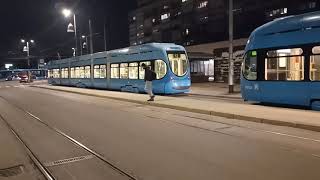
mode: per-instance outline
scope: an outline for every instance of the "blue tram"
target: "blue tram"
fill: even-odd
[[[241,86],[242,96],[244,100],[268,103],[294,105],[311,107],[316,110],[320,110],[320,11],[311,13],[277,19],[258,28],[252,33],[247,43],[245,59],[242,67]]]
[[[48,82],[53,85],[58,85],[94,88],[103,89],[118,90],[128,92],[133,92],[137,93],[144,92],[144,70],[141,66],[143,63],[151,67],[157,74],[157,80],[154,81],[153,86],[154,93],[161,94],[173,94],[189,92],[191,84],[188,58],[185,50],[182,46],[166,43],[152,43],[148,44],[110,51],[97,53],[92,55],[87,55],[60,60],[50,61],[48,65],[49,78]]]

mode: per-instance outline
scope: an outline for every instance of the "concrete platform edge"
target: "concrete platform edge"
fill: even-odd
[[[95,97],[104,98],[134,103],[153,106],[155,107],[159,107],[172,109],[197,113],[202,114],[216,116],[230,119],[234,119],[252,122],[261,123],[279,126],[283,126],[296,128],[308,130],[318,132],[320,132],[320,126],[317,126],[308,124],[294,123],[271,119],[265,119],[257,117],[239,115],[230,113],[220,112],[207,110],[192,108],[188,108],[180,106],[169,105],[160,103],[156,103],[144,101],[140,101],[123,98],[109,96],[93,94],[88,93],[78,92],[70,90],[57,89],[55,88],[32,85],[31,87],[50,90],[58,91],[62,92],[73,93],[77,94],[90,96]]]

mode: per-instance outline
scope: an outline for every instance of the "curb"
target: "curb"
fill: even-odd
[[[165,104],[148,102],[135,100],[128,99],[116,97],[101,95],[86,93],[81,92],[77,92],[70,90],[57,89],[48,87],[44,87],[33,85],[29,87],[31,87],[50,90],[64,92],[77,94],[95,97],[104,98],[121,101],[125,102],[129,102],[139,104],[152,106],[156,107],[167,108],[177,110],[185,111],[202,114],[221,117],[229,119],[234,119],[246,121],[251,122],[267,124],[279,126],[291,127],[318,132],[320,132],[320,126],[318,126],[306,124],[287,122],[277,120],[260,118],[256,117],[239,115],[230,113],[226,113],[222,112],[205,110],[193,108],[188,108],[180,106],[170,105]]]
[[[237,97],[225,95],[208,95],[193,93],[188,93],[189,95],[194,96],[210,97],[219,98],[229,99],[238,100],[242,100],[242,99],[241,97]]]

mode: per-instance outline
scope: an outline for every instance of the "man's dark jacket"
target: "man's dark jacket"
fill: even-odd
[[[147,81],[152,81],[156,79],[156,73],[149,68],[145,68],[145,75],[144,80]]]

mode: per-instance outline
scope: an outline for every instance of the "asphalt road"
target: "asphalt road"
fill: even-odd
[[[320,133],[297,129],[253,123],[173,110],[80,95],[33,88],[12,83],[0,83],[0,114],[3,120],[8,122],[34,154],[46,167],[56,179],[117,179],[176,180],[272,180],[320,180]],[[0,159],[4,157],[17,152],[0,150]]]

